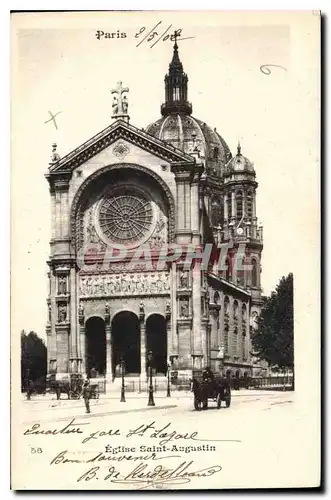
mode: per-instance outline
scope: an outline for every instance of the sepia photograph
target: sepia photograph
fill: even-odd
[[[39,12],[11,13],[11,489],[20,490],[226,490],[318,487],[320,483],[320,333],[319,325],[320,181],[320,12],[187,11]]]

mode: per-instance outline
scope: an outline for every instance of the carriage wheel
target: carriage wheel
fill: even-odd
[[[208,408],[208,399],[207,399],[203,401],[203,410],[209,409]]]
[[[226,406],[227,408],[230,407],[231,401],[231,392],[229,391],[227,391],[225,399],[226,403]]]
[[[217,409],[220,409],[221,407],[222,398],[220,393],[218,393],[217,398]]]
[[[202,401],[198,400],[200,399],[194,398],[194,406],[195,410],[200,411],[203,407]]]

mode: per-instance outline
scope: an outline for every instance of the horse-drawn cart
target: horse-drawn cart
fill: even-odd
[[[216,402],[218,410],[222,407],[222,402],[225,402],[226,408],[230,407],[231,401],[231,391],[230,382],[226,378],[216,375],[213,380],[203,380],[202,373],[198,372],[199,373],[194,373],[192,383],[192,390],[194,394],[194,406],[196,410],[207,409],[208,407],[208,399]]]
[[[83,375],[78,373],[74,373],[70,374],[56,374],[48,375],[47,380],[47,388],[49,392],[53,392],[56,394],[58,401],[60,398],[62,393],[67,394],[68,399],[78,399],[82,396],[83,379]],[[90,382],[89,391],[91,399],[99,399],[99,384]]]
[[[48,377],[47,384],[49,392],[53,392],[56,394],[58,401],[63,393],[67,394],[68,399],[79,399],[82,391],[83,378],[81,374],[53,374]]]

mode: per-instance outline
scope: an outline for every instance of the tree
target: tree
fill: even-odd
[[[291,273],[286,277],[283,276],[276,288],[266,300],[257,323],[257,329],[252,336],[252,344],[254,351],[260,359],[264,359],[272,366],[277,369],[283,370],[286,368],[294,369],[293,307],[293,274]]]
[[[28,380],[35,382],[38,380],[46,378],[47,366],[47,349],[42,339],[40,339],[36,333],[32,331],[28,334],[23,330],[21,333],[21,385],[22,389],[27,387]]]

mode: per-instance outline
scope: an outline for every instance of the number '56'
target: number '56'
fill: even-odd
[[[31,447],[31,453],[34,454],[38,453],[39,454],[43,452],[43,451],[40,447],[36,448]]]

